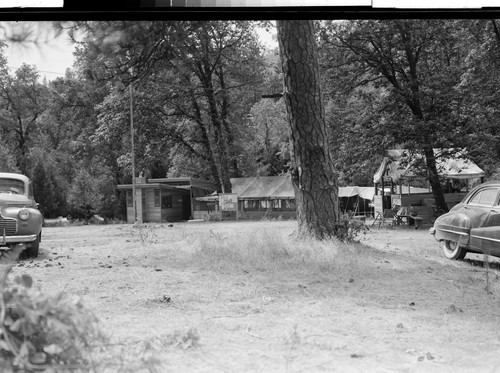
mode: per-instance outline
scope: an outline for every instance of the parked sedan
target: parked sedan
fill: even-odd
[[[12,173],[0,173],[0,246],[7,246],[22,245],[24,249],[22,256],[27,257],[34,257],[38,256],[39,246],[41,235],[43,218],[34,199],[32,185],[30,179],[24,175]]]
[[[460,203],[456,205],[447,213],[437,218],[430,232],[436,240],[442,242],[443,252],[446,257],[453,260],[462,260],[468,252],[485,253],[500,257],[500,181],[493,181],[481,184],[470,191]]]

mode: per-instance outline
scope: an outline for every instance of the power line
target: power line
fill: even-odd
[[[56,72],[41,70],[37,70],[37,72],[44,73],[53,74],[63,76],[66,74],[64,73]],[[12,70],[16,70],[20,68],[18,67],[8,66],[8,68]]]
[[[54,74],[62,76],[66,75],[64,73],[54,72],[46,71],[42,70],[38,70],[39,72],[44,73]]]

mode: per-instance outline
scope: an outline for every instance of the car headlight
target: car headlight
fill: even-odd
[[[19,219],[24,221],[28,220],[31,216],[31,213],[26,209],[21,209],[18,214]]]

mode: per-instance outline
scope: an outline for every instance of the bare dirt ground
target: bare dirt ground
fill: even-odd
[[[468,255],[463,263],[445,260],[438,244],[425,229],[373,227],[354,246],[330,242],[294,241],[290,235],[296,227],[296,222],[278,221],[253,222],[195,222],[172,224],[76,226],[44,228],[40,254],[37,259],[18,262],[13,274],[29,273],[43,293],[64,291],[81,296],[85,305],[97,315],[102,329],[109,337],[99,370],[113,372],[415,372],[500,372],[500,286],[498,261],[492,258],[488,268],[483,267],[484,257]]]

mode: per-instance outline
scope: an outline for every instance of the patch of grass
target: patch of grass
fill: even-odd
[[[133,224],[132,233],[133,236],[138,236],[143,246],[144,245],[149,244],[154,244],[158,242],[158,234],[157,232],[159,228],[163,226],[163,225],[156,224],[140,223]]]
[[[217,269],[240,271],[250,270],[271,272],[280,270],[333,271],[339,272],[348,270],[350,274],[357,269],[359,260],[366,256],[366,247],[357,243],[345,243],[337,240],[293,239],[276,230],[260,230],[243,235],[227,235],[211,231],[207,234],[201,235],[199,243],[199,248],[195,254],[196,260],[207,266]]]

